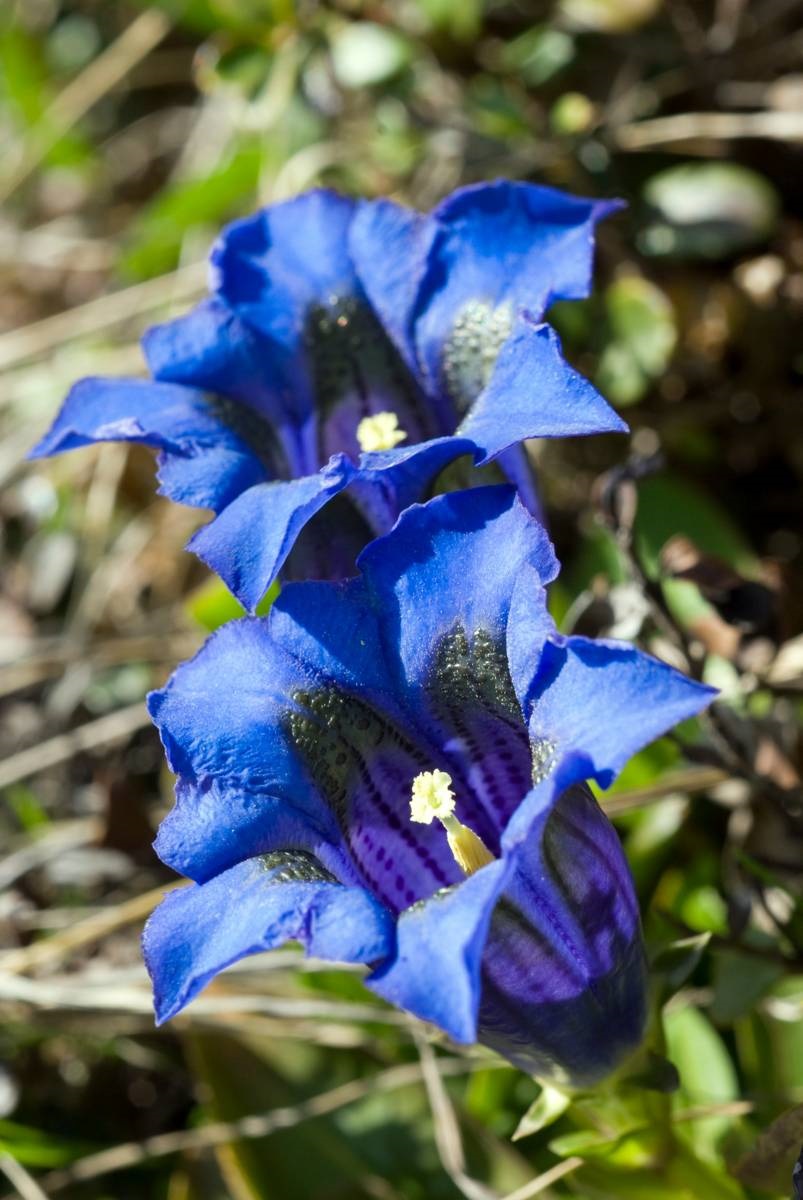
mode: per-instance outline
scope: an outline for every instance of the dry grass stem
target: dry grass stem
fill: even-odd
[[[466,1173],[464,1153],[458,1120],[449,1096],[444,1086],[440,1071],[441,1060],[436,1057],[431,1046],[421,1031],[414,1025],[413,1034],[419,1054],[422,1075],[433,1119],[436,1147],[443,1167],[457,1188],[467,1200],[498,1200],[497,1193],[476,1181]]]
[[[143,702],[139,702],[105,715],[65,733],[57,735],[34,746],[10,756],[0,763],[0,789],[4,788],[69,760],[76,754],[96,749],[127,738],[141,729],[150,725],[150,718]]]
[[[560,1162],[525,1185],[504,1197],[503,1200],[528,1200],[532,1197],[544,1194],[551,1185],[575,1171],[583,1165],[584,1160],[576,1155]]]
[[[361,1079],[351,1081],[298,1104],[277,1108],[230,1122],[215,1122],[196,1129],[175,1131],[136,1142],[125,1143],[80,1159],[69,1167],[51,1172],[43,1178],[42,1184],[50,1193],[164,1156],[182,1152],[207,1150],[239,1140],[265,1137],[280,1130],[294,1127],[305,1121],[330,1113],[354,1103],[377,1091],[388,1092],[421,1082],[421,1067],[419,1063],[393,1067]],[[459,1075],[473,1070],[475,1064],[467,1059],[444,1059],[439,1068],[442,1074]],[[13,1200],[7,1196],[1,1200]]]
[[[0,1153],[0,1170],[15,1188],[18,1196],[23,1200],[48,1200],[47,1195],[22,1165],[8,1153]]]
[[[798,142],[803,141],[803,112],[781,111],[739,112],[707,112],[685,113],[622,125],[611,133],[617,146],[626,151],[641,151],[695,140],[728,140],[750,138],[766,138],[772,140]]]
[[[731,778],[731,773],[711,766],[685,769],[665,775],[656,783],[641,788],[625,791],[608,797],[602,796],[601,803],[603,810],[610,816],[656,802],[672,794],[690,794],[705,791]]]
[[[102,331],[164,305],[189,301],[203,292],[206,280],[206,262],[196,262],[169,273],[96,298],[84,304],[0,335],[0,369],[6,370],[13,365],[47,353],[63,343]],[[10,393],[6,392],[0,400],[10,401]]]
[[[86,947],[126,925],[144,920],[168,892],[181,885],[168,883],[83,919],[47,938],[33,943],[23,949],[11,951],[0,957],[0,971],[8,975],[14,975],[59,962],[77,949]],[[2,990],[2,976],[0,976],[0,990]]]
[[[0,892],[8,888],[29,871],[37,868],[69,850],[92,843],[101,834],[101,823],[96,817],[78,819],[51,825],[43,834],[23,845],[0,861]]]
[[[170,20],[159,9],[146,9],[58,95],[42,117],[37,128],[29,133],[21,153],[5,178],[0,181],[0,204],[29,177],[56,143],[80,119],[165,37],[170,28]]]

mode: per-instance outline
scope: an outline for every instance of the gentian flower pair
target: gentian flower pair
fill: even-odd
[[[594,223],[613,208],[529,185],[500,183],[459,190],[430,215],[316,191],[231,225],[212,252],[212,295],[193,312],[145,335],[151,380],[83,380],[35,452],[45,454],[103,439],[138,440],[158,448],[161,490],[174,499],[215,510],[191,544],[251,610],[276,576],[311,580],[286,585],[267,619],[247,618],[224,627],[148,701],[177,781],[175,808],[161,826],[155,847],[162,860],[194,882],[166,899],[145,927],[144,946],[160,1021],[175,1015],[220,970],[244,956],[296,938],[318,957],[367,965],[371,989],[465,1043],[480,1040],[528,1071],[586,1085],[605,1075],[640,1044],[645,1018],[645,974],[637,904],[618,838],[586,786],[591,779],[605,787],[632,752],[709,701],[710,692],[629,646],[560,636],[548,615],[545,588],[558,572],[521,441],[625,428],[589,383],[569,368],[543,315],[552,300],[582,297],[589,289]],[[416,504],[443,466],[466,454],[479,466],[496,458],[515,487],[475,488]]]
[[[43,456],[100,440],[137,440],[158,448],[160,491],[174,500],[213,509],[217,517],[193,537],[191,547],[222,578],[250,611],[275,578],[340,578],[353,573],[356,554],[374,535],[386,532],[443,467],[462,455],[484,464],[497,457],[531,509],[538,503],[521,440],[527,437],[583,434],[627,428],[593,388],[564,362],[556,335],[541,319],[551,301],[583,297],[590,288],[594,225],[617,204],[582,200],[534,185],[502,182],[460,189],[427,216],[386,201],[356,201],[325,191],[314,191],[230,225],[211,252],[211,296],[188,315],[148,331],[143,346],[153,379],[84,379],[74,387],[53,427],[33,453]]]

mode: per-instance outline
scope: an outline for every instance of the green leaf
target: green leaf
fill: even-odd
[[[53,1168],[66,1165],[98,1148],[89,1143],[71,1139],[26,1125],[6,1120],[0,1120],[0,1154],[7,1153],[25,1166],[47,1168]]]
[[[677,940],[658,951],[651,963],[651,969],[654,975],[660,975],[670,993],[678,990],[694,971],[701,959],[711,937],[711,932],[705,932],[693,936]]]
[[[383,83],[397,74],[407,65],[411,57],[411,45],[403,36],[393,29],[370,22],[355,22],[343,26],[331,39],[332,64],[336,78],[343,87],[355,90]]]
[[[209,226],[210,241],[214,230],[221,221],[244,207],[256,189],[262,161],[261,145],[249,139],[235,150],[225,165],[201,178],[176,183],[159,193],[154,201],[143,209],[127,232],[127,246],[120,263],[121,270],[130,277],[145,278],[169,271],[177,264],[184,238],[190,230]]]
[[[739,1095],[739,1085],[735,1069],[724,1043],[709,1021],[699,1009],[690,1006],[671,1010],[665,1014],[665,1030],[669,1055],[680,1073],[681,1089],[673,1099],[673,1109],[712,1106],[735,1100]],[[722,1140],[731,1129],[733,1118],[713,1114],[683,1123],[683,1131],[688,1134],[695,1150],[706,1159],[719,1161]]]
[[[779,981],[769,992],[748,1017],[736,1022],[735,1029],[740,1059],[754,1089],[762,1094],[796,1098],[803,1092],[803,1022],[800,1017],[803,1010],[803,976],[795,975]]]
[[[13,120],[34,144],[39,136],[49,141],[47,112],[55,93],[44,62],[40,43],[17,25],[3,26],[0,14],[0,100]],[[53,166],[76,167],[85,165],[93,158],[93,152],[88,142],[77,131],[70,131],[57,138],[44,157],[44,163]]]
[[[538,25],[505,43],[500,53],[500,67],[504,71],[518,74],[526,84],[536,87],[545,83],[571,62],[575,53],[574,39],[566,32],[544,25]]]
[[[569,1107],[571,1103],[571,1097],[562,1091],[548,1084],[544,1084],[540,1093],[522,1117],[513,1135],[514,1141],[530,1136],[554,1123]]]
[[[728,950],[718,950],[713,957],[714,965],[713,972],[714,998],[709,1011],[713,1020],[720,1024],[731,1023],[747,1014],[784,974],[783,965],[755,956]]]
[[[658,378],[667,368],[677,341],[677,332],[674,311],[666,295],[652,283],[638,276],[626,276],[612,283],[605,293],[606,312],[612,338],[602,354],[595,381],[606,396],[620,406],[635,403],[642,398],[654,379]]]
[[[689,258],[723,258],[766,241],[776,226],[779,209],[779,200],[775,189],[762,175],[736,162],[686,163],[670,168],[652,177],[644,187],[644,198],[654,213],[654,220],[642,234],[641,245],[649,254],[666,254]]]
[[[722,507],[703,491],[679,476],[663,474],[644,479],[638,486],[638,508],[634,525],[634,539],[637,552],[646,574],[653,579],[660,578],[660,553],[668,541],[676,535],[686,535],[702,552],[720,558],[748,576],[757,572],[760,564],[739,529]],[[687,580],[666,579],[662,584],[667,603],[677,619],[687,627],[713,611],[695,584]]]
[[[210,575],[208,579],[191,593],[185,602],[185,612],[201,627],[212,632],[227,622],[245,616],[246,610],[218,577]],[[256,612],[259,616],[267,615],[280,590],[279,582],[275,581],[257,607]]]
[[[431,29],[450,34],[457,39],[468,41],[480,32],[482,18],[483,0],[460,0],[459,4],[451,0],[416,0],[417,6],[427,21]]]
[[[681,534],[691,539],[703,553],[715,555],[748,574],[758,568],[758,561],[739,528],[720,504],[695,485],[676,475],[658,474],[642,480],[638,488],[638,507],[634,530],[637,551],[647,574],[655,580],[659,575],[659,554],[671,537]]]

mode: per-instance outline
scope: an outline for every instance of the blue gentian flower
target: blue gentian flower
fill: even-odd
[[[581,298],[589,292],[595,223],[618,206],[615,202],[593,202],[525,183],[500,182],[460,189],[427,216],[386,201],[365,202],[315,190],[228,226],[211,253],[211,295],[188,315],[150,330],[143,341],[152,380],[91,378],[78,382],[34,455],[46,455],[100,440],[136,440],[158,448],[160,491],[176,501],[210,508],[218,515],[190,544],[251,611],[281,569],[286,578],[339,578],[352,573],[356,553],[372,536],[389,531],[399,514],[449,461],[466,454],[482,465],[497,457],[532,509],[537,502],[521,439],[627,429],[593,387],[564,362],[556,334],[541,318],[552,300]],[[326,514],[311,519],[347,489]]]
[[[385,999],[437,1025],[459,1043],[482,1041],[528,1071],[585,1084],[607,1074],[639,1044],[645,1018],[645,973],[637,901],[618,837],[586,786],[589,779],[606,786],[633,752],[710,701],[711,691],[626,644],[559,635],[546,609],[545,587],[557,574],[557,562],[545,532],[506,485],[447,494],[407,510],[392,531],[362,551],[359,576],[341,583],[304,582],[287,585],[267,618],[244,618],[223,628],[148,701],[178,783],[176,805],[160,828],[155,848],[165,863],[195,882],[168,896],[147,923],[143,941],[160,1022],[180,1011],[224,966],[296,938],[316,957],[369,965],[368,986]]]

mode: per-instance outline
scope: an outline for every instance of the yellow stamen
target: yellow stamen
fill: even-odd
[[[464,874],[471,875],[490,862],[494,861],[494,857],[477,834],[459,821],[454,814],[455,796],[451,789],[452,779],[445,771],[437,770],[430,772],[421,772],[412,783],[411,818],[415,822],[429,824],[436,818],[447,832],[447,839],[451,852]]]
[[[357,426],[356,435],[361,449],[365,452],[379,451],[392,449],[407,438],[406,432],[398,426],[398,418],[395,413],[388,411],[383,411],[362,419]]]

